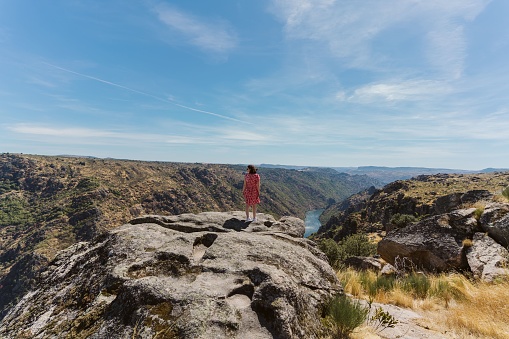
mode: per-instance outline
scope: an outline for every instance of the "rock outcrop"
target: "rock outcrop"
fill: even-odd
[[[483,230],[487,233],[500,244],[507,248],[509,247],[509,204],[494,203],[487,205],[480,219],[480,223]]]
[[[462,255],[462,240],[466,237],[465,233],[459,230],[452,228],[447,219],[441,216],[434,216],[401,229],[396,229],[388,233],[378,244],[377,251],[384,260],[401,269],[401,263],[397,260],[404,260],[415,265],[415,268],[438,272],[461,269],[466,267],[466,263]]]
[[[278,221],[267,215],[259,214],[257,222],[247,223],[243,221],[244,212],[208,212],[175,216],[146,216],[138,218],[101,236],[94,241],[78,243],[61,252],[44,273],[36,289],[28,293],[5,317],[0,326],[0,337],[17,337],[50,338],[54,337],[95,338],[316,338],[321,328],[320,315],[325,300],[333,294],[342,293],[340,283],[325,258],[312,241],[302,238],[305,223],[295,218],[283,218]]]
[[[445,271],[452,271],[471,270],[474,276],[483,280],[490,281],[499,276],[507,276],[509,272],[506,268],[509,262],[509,253],[506,248],[509,237],[509,204],[497,203],[491,203],[486,205],[483,213],[479,216],[479,210],[473,208],[456,210],[451,212],[430,217],[409,226],[391,231],[378,244],[378,252],[384,260],[399,268],[410,265],[414,268],[440,272]]]
[[[485,200],[492,200],[493,194],[486,190],[472,190],[464,193],[454,193],[443,196],[437,198],[433,205],[435,213],[440,214],[449,212],[459,208],[462,204],[474,203],[478,201]]]
[[[509,181],[509,172],[503,173],[496,173],[482,173],[465,175],[461,174],[445,174],[423,175],[407,180],[400,180],[392,182],[380,189],[358,193],[339,203],[333,204],[325,210],[320,218],[323,225],[314,236],[314,238],[332,238],[337,241],[356,233],[362,232],[367,233],[382,231],[390,231],[399,225],[392,224],[396,215],[419,218],[449,213],[456,210],[473,207],[477,204],[485,204],[500,195],[500,188],[506,186]]]
[[[508,250],[496,242],[490,237],[483,233],[477,233],[473,236],[472,246],[466,249],[466,256],[470,267],[475,277],[487,281],[491,281],[499,277],[508,276],[509,274],[509,254]]]

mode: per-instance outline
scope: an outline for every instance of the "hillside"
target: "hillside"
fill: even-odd
[[[395,167],[373,166],[361,166],[359,167],[333,167],[328,169],[333,169],[339,172],[351,175],[366,175],[379,181],[380,185],[375,187],[381,187],[386,184],[399,180],[404,180],[423,175],[450,174],[471,174],[482,173],[505,172],[509,170],[509,169],[486,168],[481,170],[467,170],[459,169],[437,168],[415,167]],[[262,164],[261,167],[274,168],[280,168],[302,170],[317,170],[321,169],[316,167],[300,166]]]
[[[91,240],[109,228],[119,226],[136,217],[146,214],[173,215],[209,211],[244,210],[242,192],[244,166],[131,161],[125,160],[5,154],[0,154],[0,311],[18,298],[33,285],[39,272],[61,250],[76,242]],[[307,210],[324,207],[378,183],[366,176],[353,176],[332,171],[304,171],[264,168],[259,171],[262,182],[260,211],[277,217],[289,215],[303,218]]]
[[[322,226],[317,233],[318,238],[333,238],[337,240],[354,233],[384,231],[392,227],[391,220],[396,214],[409,216],[419,219],[424,217],[447,212],[460,207],[472,207],[476,202],[502,199],[501,190],[509,184],[509,172],[494,172],[492,173],[464,174],[448,174],[422,175],[412,179],[396,181],[385,186],[381,189],[372,188],[364,192],[354,195],[342,202],[332,205],[324,211],[321,217]]]

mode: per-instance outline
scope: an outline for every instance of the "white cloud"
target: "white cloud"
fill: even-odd
[[[428,32],[426,37],[430,46],[427,50],[427,55],[432,66],[443,73],[454,79],[460,78],[463,72],[467,46],[464,36],[464,30],[462,26],[445,24],[439,29]]]
[[[61,140],[63,139],[67,142],[90,144],[108,144],[113,141],[119,142],[124,141],[128,142],[178,144],[204,144],[229,145],[269,143],[275,141],[266,133],[262,133],[255,131],[241,130],[231,127],[224,127],[216,128],[182,124],[178,123],[172,123],[173,129],[179,129],[182,133],[180,135],[155,133],[143,133],[131,131],[101,129],[74,127],[56,127],[38,124],[27,124],[23,123],[10,125],[5,125],[6,129],[12,132],[33,137],[44,137]]]
[[[449,1],[437,0],[422,1],[418,0],[389,0],[385,1],[373,0],[356,1],[344,0],[274,0],[271,11],[284,22],[286,34],[289,39],[300,39],[317,41],[327,45],[330,53],[348,63],[350,67],[375,68],[386,59],[373,53],[373,44],[381,33],[389,29],[400,28],[402,24],[415,31],[416,39],[421,39],[430,61],[430,66],[448,74],[457,77],[463,70],[466,43],[463,27],[465,21],[472,21],[486,7],[490,0],[453,0]]]
[[[387,83],[382,83],[370,84],[359,88],[354,91],[353,95],[347,98],[350,101],[356,102],[357,101],[364,102],[379,101],[380,99],[385,101],[420,100],[451,93],[452,89],[447,83],[443,82],[427,80],[409,80],[411,81],[406,81]],[[338,97],[344,96],[343,92],[339,92]]]
[[[30,84],[33,84],[44,87],[49,88],[55,88],[56,86],[57,85],[49,81],[36,77],[32,76],[26,81]]]
[[[228,52],[235,48],[237,44],[237,39],[234,32],[226,22],[206,22],[202,20],[168,5],[161,4],[154,9],[160,21],[166,25],[170,30],[175,31],[182,35],[186,40],[186,42],[206,51],[223,54]]]
[[[105,143],[109,140],[115,139],[132,140],[142,142],[159,142],[180,144],[205,143],[205,141],[196,138],[174,135],[169,135],[146,133],[134,133],[126,131],[122,132],[98,129],[67,127],[50,127],[42,125],[28,124],[14,124],[6,127],[9,130],[16,133],[29,135],[61,138],[65,138],[67,142],[75,141],[87,143],[88,140],[95,144]]]
[[[237,141],[245,141],[261,143],[268,141],[269,139],[267,136],[259,133],[248,131],[232,129],[229,129],[224,131],[221,137],[222,138]]]

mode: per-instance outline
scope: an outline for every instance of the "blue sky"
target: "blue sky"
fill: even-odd
[[[268,163],[322,166],[411,166],[472,169],[509,166],[509,0],[322,0],[192,1],[0,0],[0,152],[58,155],[67,154],[163,161],[226,163]]]

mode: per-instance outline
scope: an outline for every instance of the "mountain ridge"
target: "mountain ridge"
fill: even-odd
[[[0,155],[0,268],[0,312],[32,287],[38,274],[59,251],[79,241],[89,241],[112,227],[119,226],[131,219],[146,214],[172,215],[210,211],[244,210],[242,191],[244,165],[199,164],[107,159],[27,155],[5,153]],[[378,182],[366,176],[353,176],[342,173],[326,171],[301,171],[278,169],[259,169],[262,181],[260,212],[269,213],[277,217],[289,215],[303,218],[307,210],[324,207],[336,201],[340,201],[352,194]]]
[[[409,179],[421,175],[448,174],[468,174],[483,173],[502,172],[509,171],[509,169],[501,168],[486,168],[479,170],[468,170],[460,169],[438,168],[417,167],[405,166],[397,167],[375,166],[341,167],[321,167],[303,166],[281,165],[263,164],[259,167],[276,168],[282,168],[300,170],[310,170],[310,171],[327,168],[352,175],[367,175],[382,182],[382,186],[394,181]]]

